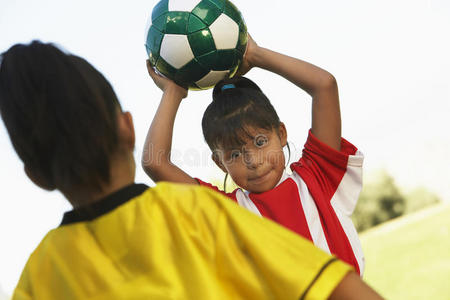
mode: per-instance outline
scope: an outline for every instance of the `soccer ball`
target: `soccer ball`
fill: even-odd
[[[146,33],[146,49],[151,64],[163,75],[174,81],[179,85],[192,90],[210,89],[219,81],[227,77],[232,77],[236,72],[242,60],[248,40],[246,25],[239,10],[228,0],[161,0],[154,8],[148,22]]]

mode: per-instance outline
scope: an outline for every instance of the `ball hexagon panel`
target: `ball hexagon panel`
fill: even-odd
[[[153,21],[164,13],[166,13],[168,10],[168,0],[163,0],[159,2],[158,2],[155,7],[154,7],[152,12],[151,19]]]
[[[213,51],[202,56],[196,57],[196,60],[203,66],[211,70],[222,71],[227,71],[231,70],[236,63],[238,63],[241,56],[237,50],[233,49],[229,49],[225,50],[221,50]]]
[[[190,34],[188,37],[189,42],[192,50],[196,58],[197,57],[198,57],[216,50],[215,45],[212,34],[211,34],[210,30],[206,29]]]
[[[220,50],[225,49],[234,49],[238,43],[239,35],[239,25],[235,21],[225,14],[221,14],[210,26],[209,29],[211,32],[215,43],[216,49]]]
[[[217,18],[222,12],[215,4],[207,0],[202,0],[192,11],[192,13],[198,17],[205,23],[210,26]]]
[[[242,55],[246,54],[245,53],[248,41],[248,37],[246,24],[245,24],[244,20],[241,20],[241,22],[239,25],[239,39],[237,47],[237,50],[241,52]]]
[[[241,13],[239,11],[234,4],[233,5],[230,1],[226,1],[224,5],[224,7],[223,12],[231,18],[238,24],[239,24],[241,20],[243,20]]]
[[[147,53],[148,53],[151,64],[154,65],[159,57],[161,43],[163,38],[163,33],[159,32],[156,28],[152,26],[149,30],[147,35],[146,44]]]
[[[212,87],[219,81],[223,79],[228,76],[229,72],[230,71],[210,71],[209,73],[200,80],[195,82],[196,85],[201,89],[207,89]]]
[[[163,59],[173,67],[179,69],[185,65],[193,59],[194,59],[194,55],[190,47],[188,39],[186,35],[165,34],[161,42],[160,55]]]
[[[167,14],[167,18],[165,22],[165,33],[172,34],[186,34],[187,30],[190,13],[186,12],[168,12]]]
[[[184,11],[189,12],[193,10],[201,1],[199,0],[169,0],[168,5],[168,10],[171,11]]]
[[[201,79],[209,73],[209,69],[205,68],[201,65],[194,59],[195,60],[192,60],[187,64],[176,72],[174,80],[180,85],[186,87],[191,87],[184,84],[187,82],[193,82],[197,81]]]
[[[148,18],[147,21],[144,34],[145,34],[144,39],[147,42],[148,37],[149,33],[149,31],[152,25],[152,21],[151,18]],[[147,45],[146,46],[147,48]]]
[[[161,57],[158,58],[156,65],[156,69],[163,75],[169,78],[174,78],[178,70],[173,67],[168,63]]]
[[[222,12],[224,7],[225,1],[226,0],[209,0],[210,2],[214,4],[215,4]]]
[[[154,27],[160,31],[160,32],[165,33],[166,29],[167,14],[169,14],[166,12],[161,15],[154,20],[153,21],[151,27]]]
[[[201,19],[196,16],[192,14],[190,14],[187,31],[188,34],[196,32],[204,29],[208,27]]]
[[[226,70],[224,69],[230,70],[238,63],[241,57],[241,56],[237,50],[233,49],[227,49],[225,50],[217,50],[217,57],[215,66],[214,70]]]

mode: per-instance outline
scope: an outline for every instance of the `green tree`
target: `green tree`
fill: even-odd
[[[401,193],[394,180],[386,171],[381,171],[374,181],[364,185],[356,208],[352,217],[358,232],[402,215],[406,210],[406,202],[405,198]]]
[[[406,209],[405,213],[410,213],[424,208],[431,205],[437,204],[441,202],[440,198],[435,194],[427,189],[423,187],[419,187],[409,192],[406,196],[407,202]]]

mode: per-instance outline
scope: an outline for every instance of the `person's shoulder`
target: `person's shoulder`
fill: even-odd
[[[201,207],[222,206],[223,201],[230,201],[227,197],[216,191],[204,186],[198,185],[185,184],[166,182],[159,182],[156,186],[148,189],[143,193],[142,197],[145,201],[149,201],[157,203],[161,205],[179,207],[189,205],[195,205]]]
[[[32,252],[29,257],[26,264],[25,269],[38,269],[41,265],[46,263],[50,258],[49,253],[52,253],[61,243],[61,237],[65,238],[63,237],[70,238],[66,236],[68,235],[60,234],[64,227],[57,227],[57,228],[50,230],[42,239],[36,247]]]
[[[168,182],[159,182],[155,187],[148,188],[146,192],[157,194],[161,194],[162,193],[168,196],[173,196],[175,197],[179,195],[188,196],[186,195],[201,194],[211,194],[216,195],[220,193],[213,191],[209,188],[201,185],[189,184],[178,183]]]

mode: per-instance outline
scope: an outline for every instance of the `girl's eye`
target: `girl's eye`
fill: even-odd
[[[265,145],[268,141],[267,137],[263,135],[260,135],[255,138],[255,144],[257,147],[261,147]]]
[[[236,150],[237,151],[232,151],[231,155],[229,156],[233,159],[235,159],[239,157],[241,153],[240,151]]]

